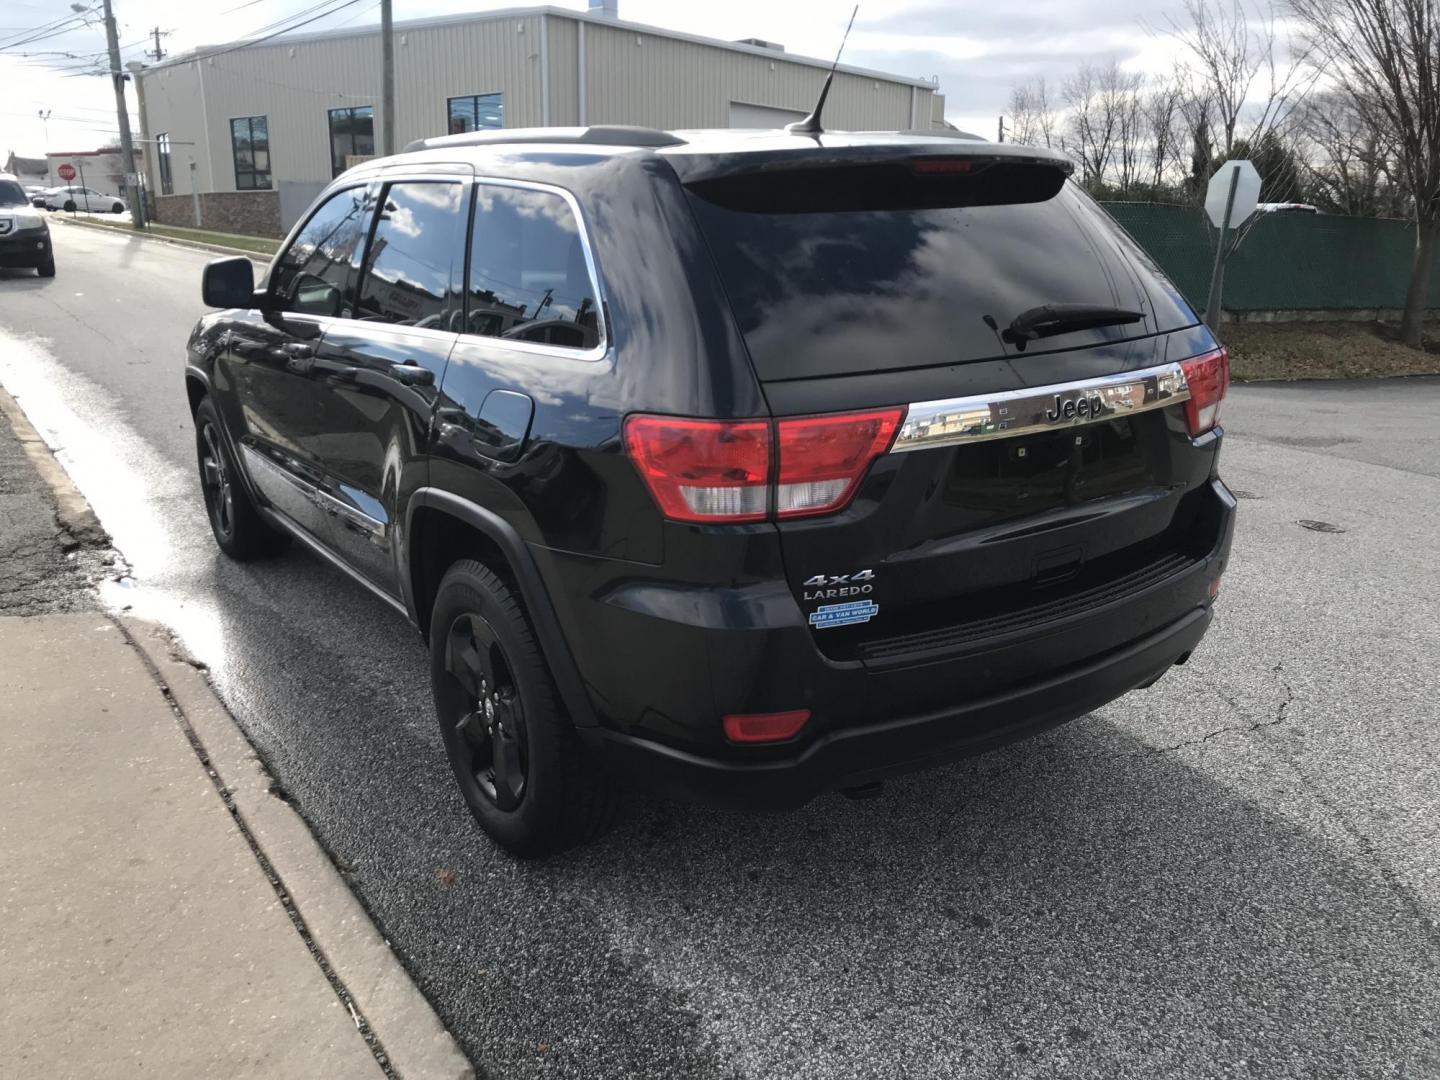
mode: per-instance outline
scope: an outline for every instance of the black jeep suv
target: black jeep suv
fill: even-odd
[[[743,807],[795,807],[825,788],[850,787],[1001,744],[1085,713],[1185,662],[1205,632],[1230,547],[1235,501],[1216,473],[1228,357],[1149,258],[1071,181],[1069,160],[1045,150],[908,134],[678,132],[594,128],[476,133],[429,140],[341,175],[291,234],[257,291],[248,259],[216,261],[205,272],[206,316],[190,337],[186,375],[206,504],[219,546],[236,559],[264,556],[297,539],[407,615],[428,642],[441,734],[465,800],[490,836],[517,852],[549,851],[598,833],[627,781]]]

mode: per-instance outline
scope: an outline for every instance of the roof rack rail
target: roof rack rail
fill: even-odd
[[[415,140],[405,146],[405,152],[431,149],[500,144],[533,143],[562,143],[610,146],[659,147],[682,145],[685,141],[671,132],[638,126],[606,125],[605,126],[501,129],[478,130],[459,134]]]

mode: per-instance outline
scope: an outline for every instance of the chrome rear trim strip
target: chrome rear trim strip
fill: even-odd
[[[1022,436],[1126,416],[1183,402],[1191,397],[1181,364],[1173,363],[1138,371],[1041,387],[911,404],[890,452],[894,453]]]

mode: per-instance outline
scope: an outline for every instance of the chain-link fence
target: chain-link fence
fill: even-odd
[[[1223,307],[1230,311],[1294,310],[1395,309],[1403,308],[1415,245],[1415,226],[1404,221],[1302,213],[1262,214],[1227,263]],[[1200,208],[1173,205],[1110,202],[1102,205],[1154,258],[1199,312],[1205,305],[1217,234]],[[1440,270],[1432,273],[1429,307],[1440,308]]]

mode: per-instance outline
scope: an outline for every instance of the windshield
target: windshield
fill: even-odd
[[[777,203],[756,198],[753,209],[723,205],[692,190],[691,201],[761,379],[792,379],[935,366],[1015,355],[1020,347],[1003,335],[1018,316],[1049,304],[1144,313],[1135,321],[1093,320],[1065,328],[1030,349],[1068,349],[1144,336],[1194,323],[1193,313],[1132,249],[1128,238],[1086,194],[1068,184],[1038,201],[914,208],[860,201],[860,209],[839,209],[833,196],[818,200],[821,212],[773,212]]]
[[[8,180],[0,180],[0,206],[28,206],[30,201],[23,189],[17,182]]]

